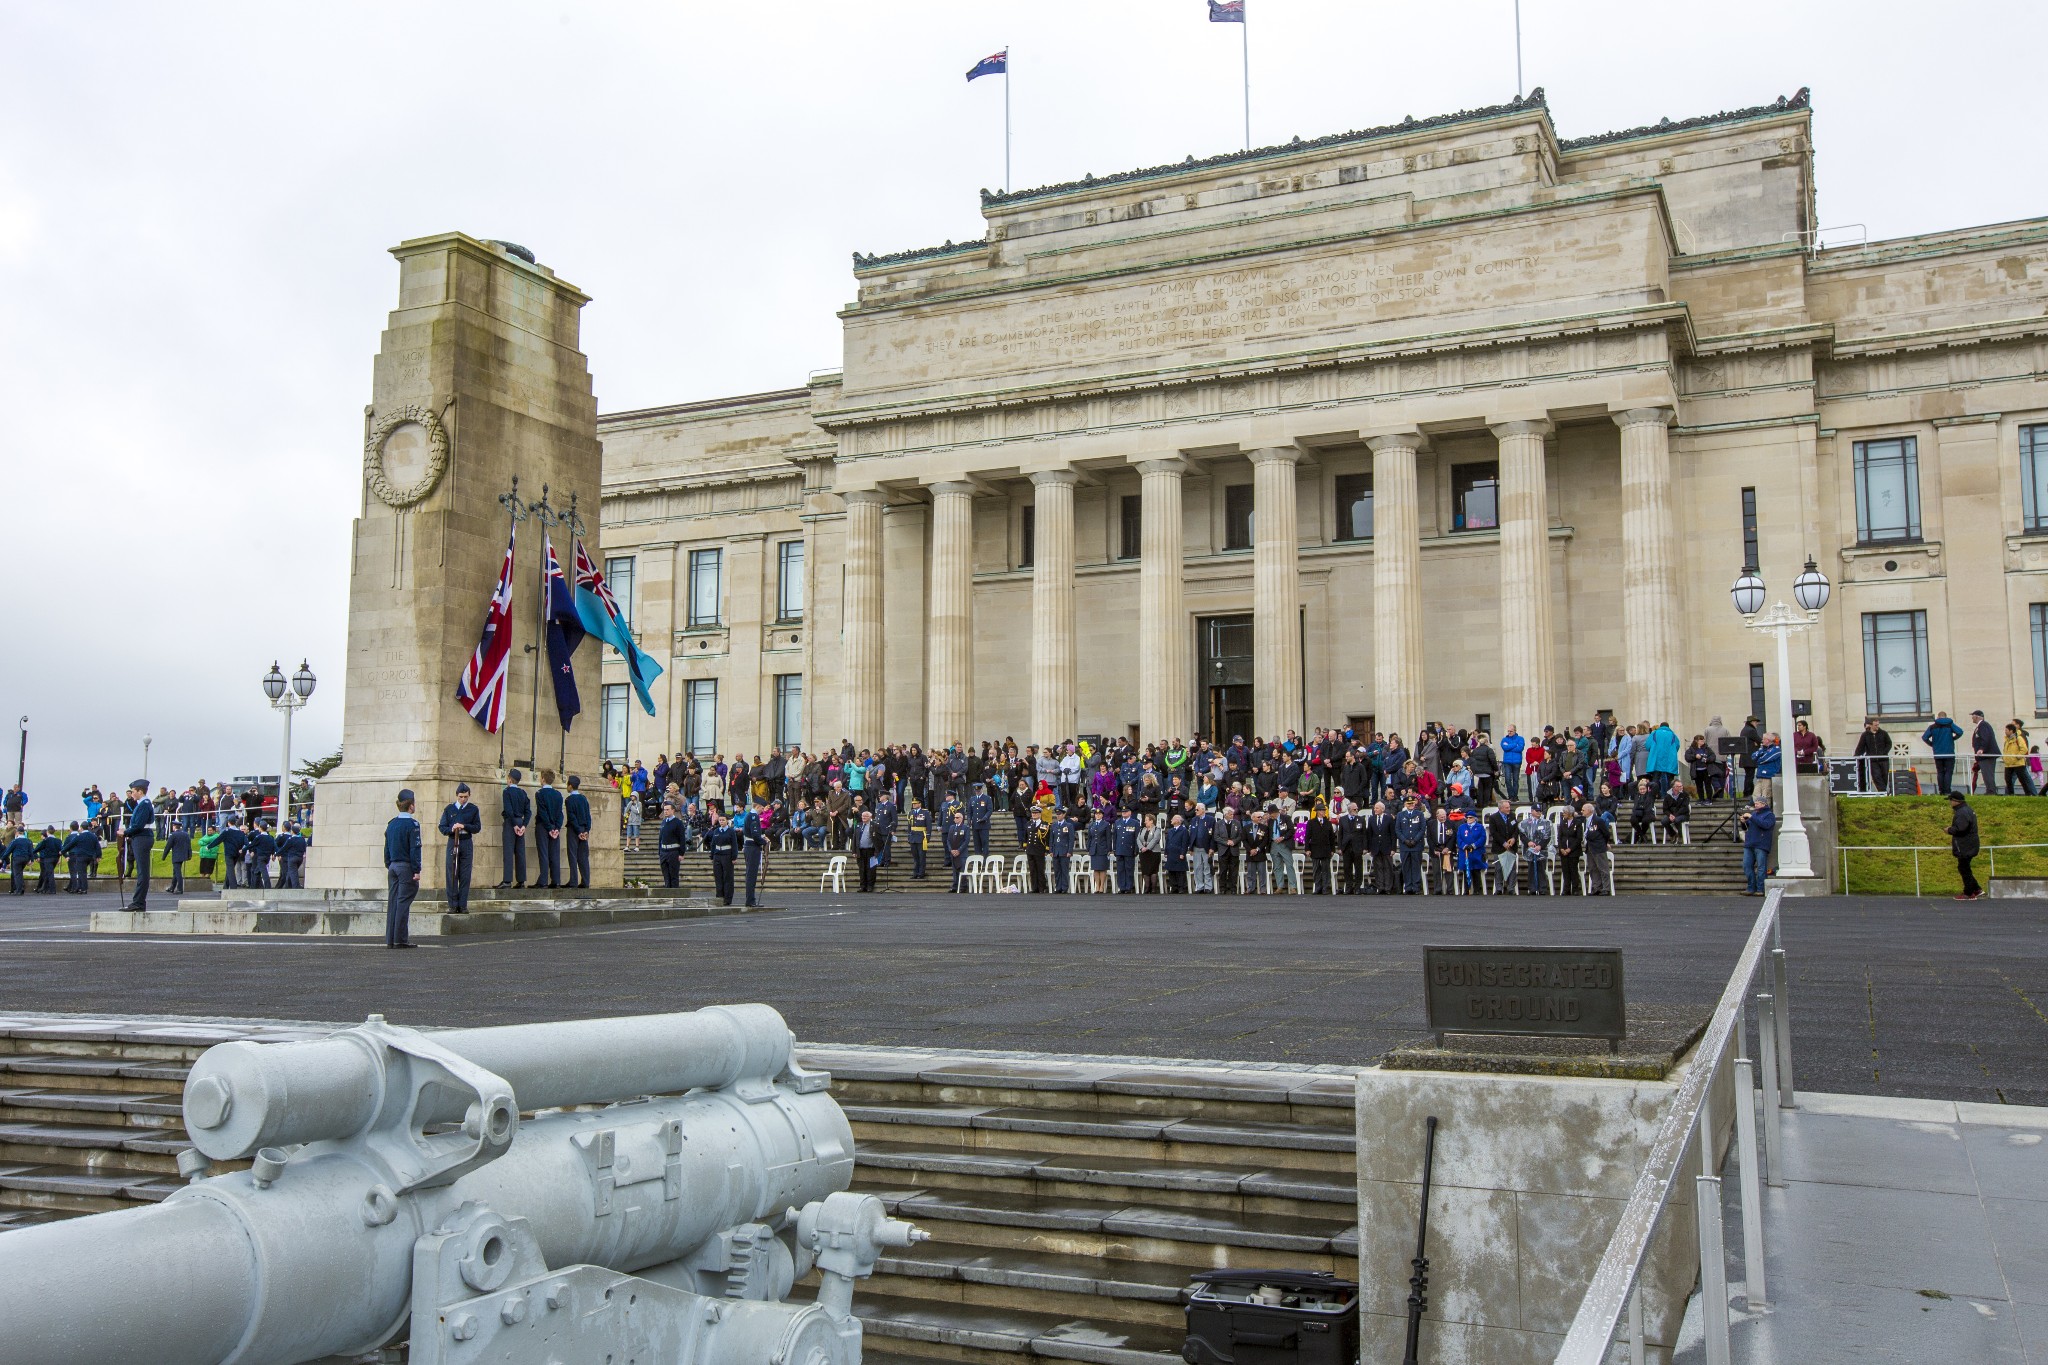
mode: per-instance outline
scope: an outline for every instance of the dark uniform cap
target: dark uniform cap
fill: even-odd
[[[462,794],[469,793],[471,789],[465,781],[464,783],[459,783],[455,789],[457,794]]]
[[[149,788],[149,784],[146,779],[139,778],[128,784],[128,790],[142,790],[146,792]]]
[[[397,797],[398,801],[403,802],[411,802],[415,800],[415,793],[410,789],[401,789]]]

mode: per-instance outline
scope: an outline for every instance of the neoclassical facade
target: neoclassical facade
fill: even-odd
[[[984,198],[984,239],[854,260],[855,299],[843,309],[843,366],[796,389],[603,416],[603,544],[646,646],[671,662],[653,720],[628,709],[616,662],[606,664],[607,749],[640,755],[905,740],[1267,734],[1356,718],[1408,734],[1424,719],[1530,727],[1611,713],[1694,730],[1778,702],[1774,654],[1730,606],[1729,583],[1750,564],[1781,598],[1809,556],[1838,584],[1821,626],[1793,642],[1790,688],[1837,751],[1872,712],[1902,733],[1935,711],[2048,714],[2048,219],[1820,249],[1808,98],[1596,136],[1560,139],[1540,93],[1500,107]]]

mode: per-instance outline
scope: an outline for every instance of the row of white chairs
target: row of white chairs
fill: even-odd
[[[1030,891],[1028,855],[1019,854],[1008,860],[1002,855],[969,855],[960,873],[960,885],[966,892],[984,894]],[[1491,864],[1478,875],[1478,889],[1474,892],[1472,876],[1461,869],[1453,869],[1450,894],[1494,894],[1497,873]],[[843,895],[847,855],[833,855],[821,874],[819,890]],[[1274,894],[1309,894],[1307,882],[1312,871],[1306,858],[1296,858],[1289,886]],[[1068,894],[1084,893],[1083,879],[1089,871],[1078,854],[1070,862],[1083,862],[1082,867],[1069,867]],[[1558,858],[1545,859],[1546,884],[1551,895],[1558,895],[1562,875]],[[1252,884],[1248,863],[1239,861],[1236,893],[1247,894]],[[1592,884],[1589,866],[1582,862],[1577,869],[1581,895],[1590,894]],[[1059,880],[1053,858],[1047,857],[1047,885],[1057,889]],[[1432,893],[1432,869],[1426,868],[1421,879],[1422,895]],[[1615,895],[1613,865],[1610,858],[1606,879],[1606,894]],[[1521,876],[1519,869],[1510,894],[1520,894]],[[1364,865],[1370,877],[1371,858]],[[1137,887],[1143,893],[1142,878]]]

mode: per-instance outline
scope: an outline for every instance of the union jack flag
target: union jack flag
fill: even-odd
[[[1245,23],[1246,0],[1208,0],[1209,18],[1211,22],[1228,22]]]
[[[598,598],[608,618],[617,619],[623,615],[604,578],[588,556],[584,543],[578,538],[575,544],[575,587],[590,592]]]
[[[501,573],[489,607],[482,637],[459,682],[456,697],[489,734],[498,732],[504,718],[512,640],[511,617],[516,530],[506,549]]]

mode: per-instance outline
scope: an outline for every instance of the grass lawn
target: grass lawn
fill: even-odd
[[[1918,855],[1919,883],[1922,894],[1955,895],[1960,889],[1960,878],[1949,850],[1950,803],[1944,796],[1836,798],[1841,846],[1925,846]],[[2048,799],[2016,796],[1976,796],[1969,803],[1978,816],[1981,845],[2048,844]],[[1844,894],[1914,894],[1914,853],[1900,852],[1850,852]],[[1997,873],[2003,876],[2048,877],[2048,848],[1997,853]],[[1991,859],[1987,850],[1972,865],[1981,884],[1991,873]],[[1838,853],[1836,872],[1842,872]]]

